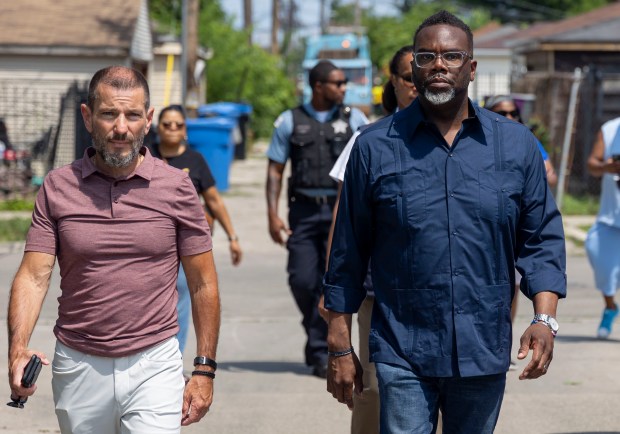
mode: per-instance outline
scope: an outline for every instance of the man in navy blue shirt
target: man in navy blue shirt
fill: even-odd
[[[376,297],[370,337],[370,356],[376,367],[381,395],[381,433],[435,433],[438,410],[443,410],[443,433],[492,433],[499,415],[510,357],[512,335],[510,316],[516,268],[522,276],[521,291],[533,301],[534,319],[521,338],[518,358],[523,360],[532,349],[532,357],[519,379],[535,379],[545,374],[553,357],[554,337],[558,329],[555,317],[558,299],[566,296],[565,253],[562,220],[546,182],[544,165],[535,138],[526,127],[472,104],[467,95],[468,83],[474,80],[477,63],[473,58],[473,38],[468,25],[444,10],[426,19],[415,32],[414,45],[413,79],[420,96],[409,107],[363,131],[352,151],[346,171],[327,273],[324,282],[325,306],[329,311],[328,356],[328,392],[351,408],[353,388],[362,391],[361,370],[350,340],[351,314],[357,311],[365,296],[362,284],[369,259],[373,260],[372,276]]]

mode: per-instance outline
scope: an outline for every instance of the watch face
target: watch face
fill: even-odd
[[[559,329],[559,325],[555,319],[556,318],[549,317],[548,320],[548,322],[551,327],[553,331],[557,331]]]

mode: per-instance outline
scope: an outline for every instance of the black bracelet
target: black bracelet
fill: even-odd
[[[214,369],[215,371],[217,369],[217,365],[216,361],[207,357],[203,356],[197,356],[194,360],[193,364],[195,365],[193,366],[201,365],[205,365],[210,367]]]
[[[328,356],[331,357],[341,357],[347,355],[348,355],[354,352],[354,348],[353,347],[349,347],[351,348],[341,351],[337,351],[331,352],[333,351],[328,351]]]
[[[206,376],[212,379],[216,378],[215,377],[215,373],[207,371],[198,370],[194,370],[193,372],[192,370],[192,376],[197,375]]]

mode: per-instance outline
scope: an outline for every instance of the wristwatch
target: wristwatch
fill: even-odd
[[[531,324],[541,323],[547,326],[551,331],[554,337],[556,336],[559,329],[559,325],[555,318],[549,315],[545,314],[535,314],[533,320]]]
[[[194,366],[203,365],[211,367],[214,371],[217,369],[217,365],[216,361],[207,357],[203,356],[198,356],[194,358],[194,363],[193,361]]]

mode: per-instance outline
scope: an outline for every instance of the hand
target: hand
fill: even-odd
[[[186,385],[183,398],[182,417],[181,425],[186,426],[199,421],[207,414],[212,403],[213,397],[213,379],[205,376],[193,375]]]
[[[357,356],[354,352],[348,355],[337,357],[330,357],[328,361],[327,380],[327,391],[341,403],[345,403],[351,411],[354,407],[353,400],[353,385],[355,393],[361,394],[363,390],[363,370]]]
[[[236,266],[241,262],[242,256],[242,252],[241,248],[237,239],[232,239],[230,242],[229,246],[232,264]]]
[[[293,233],[284,223],[279,217],[274,217],[269,219],[269,229],[271,237],[274,242],[279,244],[284,245],[286,241],[282,236],[283,231],[288,237]]]
[[[10,357],[9,364],[9,383],[11,390],[11,398],[25,398],[34,394],[37,388],[36,384],[29,388],[25,388],[21,385],[21,381],[26,366],[30,360],[32,355],[35,354],[41,359],[43,365],[49,365],[50,363],[44,353],[24,349],[16,354],[14,357]]]
[[[546,325],[539,323],[535,323],[528,327],[520,339],[520,347],[517,356],[519,360],[525,359],[530,349],[533,350],[532,358],[530,362],[519,376],[519,380],[530,379],[535,379],[547,373],[547,370],[553,358],[554,338],[552,332]]]
[[[603,168],[606,173],[615,174],[620,174],[620,160],[616,160],[615,162],[613,158],[608,158],[603,164]]]
[[[322,294],[321,293],[320,298],[317,307],[318,308],[318,312],[323,319],[327,322],[328,322],[329,318],[329,312],[324,306],[324,295]]]

